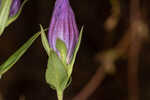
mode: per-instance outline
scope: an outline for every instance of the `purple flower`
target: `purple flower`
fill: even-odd
[[[20,0],[13,0],[12,4],[11,5],[10,12],[9,16],[14,16],[18,11],[20,7]]]
[[[65,44],[67,48],[67,56],[66,60],[68,64],[69,64],[69,63],[74,51],[74,49],[78,40],[78,34],[79,34],[75,19],[74,13],[69,3],[69,0],[56,0],[54,9],[50,25],[48,37],[49,43],[52,49],[60,56],[60,55],[57,49],[56,48],[56,40],[58,39],[62,40]]]

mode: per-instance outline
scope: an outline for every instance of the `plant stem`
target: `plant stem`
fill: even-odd
[[[63,91],[57,90],[57,96],[58,100],[63,100]]]

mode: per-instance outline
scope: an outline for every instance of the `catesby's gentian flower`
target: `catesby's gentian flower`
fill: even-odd
[[[13,0],[12,5],[11,3],[10,14],[8,15],[13,16],[17,13],[20,8],[20,0]]]
[[[69,63],[74,51],[74,49],[78,40],[78,34],[79,34],[75,19],[74,13],[70,5],[69,0],[56,0],[54,9],[50,25],[48,36],[49,43],[52,49],[60,56],[60,55],[57,49],[56,48],[56,40],[58,39],[62,40],[65,44],[67,49],[67,56],[66,60],[68,64],[69,64]]]

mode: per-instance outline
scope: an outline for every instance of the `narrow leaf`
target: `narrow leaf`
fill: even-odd
[[[37,33],[33,36],[22,46],[12,55],[1,65],[0,66],[0,76],[1,76],[13,66],[22,56],[28,49],[40,34],[40,32]]]

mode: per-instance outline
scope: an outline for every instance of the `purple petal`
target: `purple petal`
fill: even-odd
[[[10,16],[14,16],[18,11],[20,7],[20,0],[13,0],[10,10]]]
[[[67,63],[69,63],[74,51],[75,46],[78,40],[78,30],[75,20],[74,14],[68,0],[56,0],[56,1],[52,17],[50,25],[48,37],[49,41],[49,43],[52,49],[60,56],[59,52],[58,51],[56,48],[56,41],[58,38],[62,40],[66,45],[67,49],[67,60],[66,58]]]

